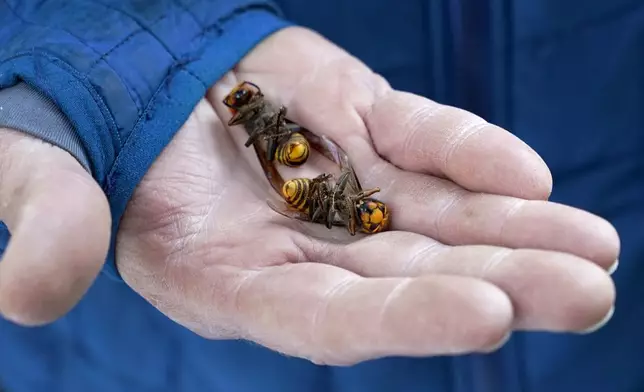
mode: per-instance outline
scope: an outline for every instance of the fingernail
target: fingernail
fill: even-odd
[[[605,326],[612,317],[614,313],[615,309],[614,305],[603,318],[603,319],[594,325],[589,328],[586,329],[578,332],[580,334],[589,334],[594,332]]]
[[[619,265],[619,259],[616,259],[614,263],[609,267],[607,271],[609,275],[612,275],[617,269]]]
[[[499,342],[490,347],[483,350],[481,351],[484,353],[491,353],[498,350],[499,349],[505,345],[510,339],[513,333],[509,332],[499,341]]]

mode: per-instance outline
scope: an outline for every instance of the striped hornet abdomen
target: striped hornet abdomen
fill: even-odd
[[[310,146],[307,140],[299,131],[300,127],[296,124],[288,121],[286,117],[287,110],[285,106],[276,106],[266,99],[258,86],[248,81],[243,81],[233,88],[229,94],[224,98],[223,103],[229,108],[233,115],[227,124],[230,126],[243,125],[249,136],[245,144],[247,148],[261,139],[266,142],[265,150],[268,162],[276,161],[286,166],[297,167],[302,165],[308,160],[310,152]]]

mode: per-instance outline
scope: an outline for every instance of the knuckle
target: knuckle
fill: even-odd
[[[482,119],[475,117],[467,117],[455,124],[443,146],[440,156],[443,167],[443,171],[447,172],[454,157],[457,153],[463,149],[469,139],[478,134],[487,128],[490,125]]]
[[[403,143],[401,143],[403,153],[417,152],[425,151],[427,146],[422,142],[424,138],[423,135],[426,131],[428,120],[442,111],[442,106],[426,105],[420,105],[408,114],[403,124],[404,124],[403,129],[406,130]],[[395,143],[388,143],[392,147],[396,145]]]

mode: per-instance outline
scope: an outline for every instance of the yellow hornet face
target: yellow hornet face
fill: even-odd
[[[369,234],[377,233],[388,230],[390,223],[390,216],[388,208],[386,204],[372,198],[366,198],[359,203],[356,207],[358,219],[360,220],[360,228],[362,232]]]
[[[224,98],[223,102],[231,111],[235,111],[243,106],[248,104],[253,97],[257,94],[261,92],[259,88],[251,82],[243,81],[233,88],[228,95]]]

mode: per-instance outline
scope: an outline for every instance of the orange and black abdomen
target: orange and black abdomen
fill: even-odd
[[[359,221],[360,228],[363,233],[373,234],[388,230],[390,223],[389,211],[387,205],[375,199],[370,198],[366,198],[360,202],[356,208]]]
[[[305,213],[309,213],[310,200],[309,196],[312,188],[312,180],[307,178],[297,178],[286,181],[282,187],[282,194],[285,200],[289,205],[298,210]]]
[[[306,138],[300,133],[295,132],[290,135],[288,139],[279,144],[275,152],[275,159],[280,163],[287,166],[295,167],[300,166],[308,160],[310,153],[310,145]]]

